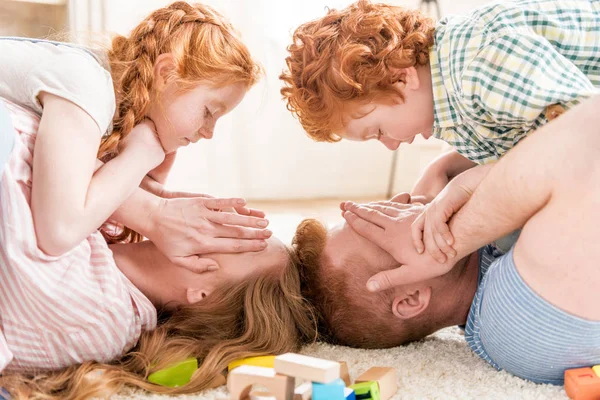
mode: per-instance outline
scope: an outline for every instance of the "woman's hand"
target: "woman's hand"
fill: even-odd
[[[198,256],[209,253],[234,253],[260,251],[267,247],[266,239],[273,235],[271,231],[264,229],[268,224],[267,220],[257,216],[243,215],[220,211],[229,207],[245,208],[245,200],[237,198],[226,199],[218,198],[192,197],[184,197],[162,199],[157,211],[152,214],[148,224],[152,225],[145,230],[151,233],[148,237],[173,263],[197,272],[205,272],[209,266],[217,266]]]

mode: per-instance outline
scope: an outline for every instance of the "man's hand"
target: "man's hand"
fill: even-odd
[[[417,205],[403,204],[392,202],[380,202],[361,205],[346,201],[343,205],[345,211],[343,216],[351,227],[358,233],[390,254],[402,266],[395,269],[381,272],[371,277],[367,284],[367,288],[371,291],[378,291],[433,278],[447,273],[454,265],[454,261],[449,261],[443,264],[438,263],[427,253],[420,254],[416,252],[412,242],[410,227],[412,223],[423,210],[425,206]]]
[[[202,254],[213,253],[235,253],[260,251],[267,247],[266,239],[273,235],[271,231],[264,229],[268,224],[268,220],[257,217],[220,211],[229,207],[245,208],[245,200],[236,198],[226,199],[195,197],[182,198],[162,199],[157,211],[152,214],[149,220],[150,227],[145,230],[150,233],[148,237],[172,262],[195,272],[204,272],[211,266],[215,265],[198,256]]]

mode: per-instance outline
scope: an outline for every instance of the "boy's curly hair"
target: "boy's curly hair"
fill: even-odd
[[[299,26],[293,34],[293,43],[286,48],[290,54],[286,59],[287,69],[279,78],[285,83],[280,92],[287,103],[287,108],[297,116],[308,135],[317,141],[335,142],[341,139],[333,132],[343,127],[342,112],[349,113],[357,103],[367,103],[376,98],[383,99],[396,97],[400,95],[392,85],[399,80],[402,73],[401,69],[419,65],[426,65],[429,60],[429,51],[434,42],[434,21],[416,10],[383,4],[374,4],[367,0],[360,0],[342,10],[329,9],[326,16]]]

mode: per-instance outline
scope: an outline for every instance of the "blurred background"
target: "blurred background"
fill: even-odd
[[[286,221],[300,216],[313,215],[339,220],[337,204],[341,199],[365,200],[380,199],[401,191],[409,191],[425,166],[434,158],[447,149],[442,142],[432,139],[426,141],[419,138],[410,146],[403,145],[397,152],[388,151],[380,142],[356,143],[344,141],[336,144],[315,143],[306,136],[299,123],[286,108],[279,92],[280,84],[278,77],[283,69],[287,46],[294,28],[303,22],[325,15],[326,7],[341,9],[353,1],[347,0],[202,0],[225,14],[237,28],[253,54],[265,68],[266,76],[246,97],[239,107],[218,122],[213,139],[179,150],[177,161],[167,184],[170,189],[206,193],[216,196],[243,196],[253,205],[276,213]],[[0,35],[39,37],[60,34],[67,40],[93,45],[115,33],[126,34],[150,12],[171,2],[165,0],[0,0]],[[436,19],[451,13],[465,13],[488,0],[416,0],[384,0],[391,4],[420,8]],[[283,210],[296,210],[297,214],[283,216]],[[289,237],[290,226],[284,235]]]

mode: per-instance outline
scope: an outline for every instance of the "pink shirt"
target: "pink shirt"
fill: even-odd
[[[101,234],[96,231],[70,251],[59,257],[50,256],[38,249],[30,205],[33,153],[39,119],[37,115],[6,101],[17,135],[14,149],[0,183],[0,371],[14,371],[53,370],[90,360],[105,362],[115,359],[134,346],[144,330],[154,329],[156,325],[156,310],[151,303],[117,268],[111,252]]]

